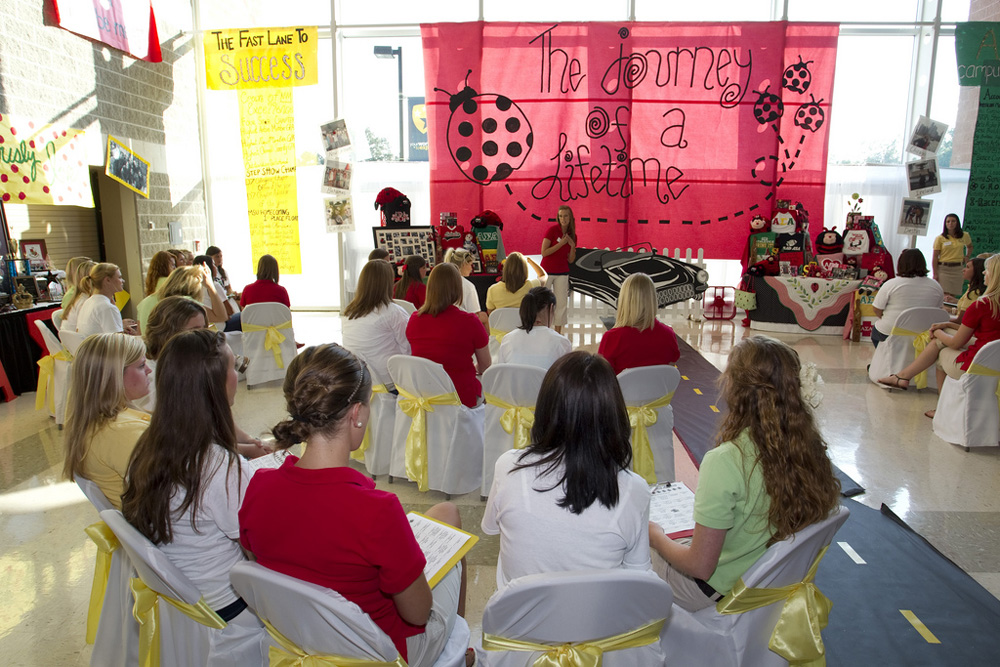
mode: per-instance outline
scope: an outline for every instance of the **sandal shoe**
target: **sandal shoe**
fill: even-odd
[[[899,389],[905,391],[909,389],[909,379],[901,378],[896,374],[891,374],[889,377],[878,379],[878,383],[891,388]],[[894,380],[890,380],[890,378],[894,378]],[[906,384],[899,384],[904,383]]]
[[[465,654],[466,662],[465,661],[466,667],[472,667],[476,664],[477,654],[474,648],[471,647],[467,649]],[[471,656],[471,662],[469,661]]]
[[[929,410],[924,413],[924,416],[932,419],[935,417],[936,411],[936,410],[931,409],[933,410]]]

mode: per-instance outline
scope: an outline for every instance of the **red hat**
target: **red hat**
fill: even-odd
[[[474,217],[470,223],[472,227],[480,228],[488,226],[495,226],[501,229],[503,228],[503,223],[498,214],[491,210],[485,210],[478,215]]]
[[[386,187],[381,190],[376,197],[374,206],[377,210],[381,206],[390,203],[403,196],[401,192],[391,187]]]

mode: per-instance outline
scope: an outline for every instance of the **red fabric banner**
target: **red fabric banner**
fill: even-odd
[[[835,24],[573,23],[553,24],[466,23],[422,25],[433,213],[455,210],[463,223],[486,208],[500,213],[507,249],[536,253],[561,204],[574,209],[580,247],[620,247],[649,241],[655,247],[705,248],[705,257],[736,259],[746,247],[750,218],[759,213],[770,218],[776,198],[801,202],[810,214],[812,230],[822,229],[830,111],[839,27]]]
[[[62,0],[52,0],[58,25],[67,30],[125,52],[138,59],[154,62],[162,62],[162,55],[155,18],[151,0]]]

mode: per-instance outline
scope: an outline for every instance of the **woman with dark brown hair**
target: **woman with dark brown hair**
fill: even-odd
[[[423,307],[411,316],[405,333],[414,356],[422,357],[441,364],[452,380],[462,403],[468,407],[474,407],[478,404],[482,391],[477,375],[482,373],[490,366],[489,337],[477,316],[463,311],[454,305],[462,296],[461,276],[458,269],[453,263],[439,264],[431,271],[427,287],[427,298]]]
[[[531,259],[516,251],[507,256],[503,263],[501,281],[489,287],[486,300],[488,314],[499,308],[510,307],[519,308],[521,301],[531,288],[544,285],[547,277],[545,271]],[[527,271],[530,264],[536,274],[537,278],[529,280]]]
[[[905,249],[900,253],[897,263],[897,275],[883,284],[879,289],[872,304],[873,310],[879,318],[873,325],[871,337],[872,343],[876,347],[891,334],[897,318],[904,310],[915,307],[939,308],[943,305],[944,293],[940,284],[927,276],[928,272],[924,256],[919,249]]]
[[[401,278],[395,284],[393,291],[393,298],[409,301],[418,309],[423,306],[426,296],[426,287],[423,281],[427,275],[428,269],[426,260],[418,255],[411,255],[406,258],[403,266]]]
[[[770,546],[827,517],[838,506],[840,487],[827,453],[827,447],[815,424],[811,407],[803,397],[798,354],[786,344],[762,335],[743,339],[731,352],[726,370],[720,378],[721,394],[728,408],[721,424],[716,447],[707,453],[701,465],[694,509],[695,529],[689,546],[669,539],[657,524],[649,523],[649,543],[667,564],[663,576],[673,589],[675,602],[690,612],[709,607],[722,598]]]
[[[387,367],[388,358],[397,354],[410,354],[410,345],[406,338],[406,329],[409,317],[405,310],[392,300],[394,272],[392,265],[383,260],[371,260],[365,264],[360,273],[355,297],[343,311],[341,321],[344,346],[362,358],[373,369],[380,381],[389,382],[390,378]]]
[[[257,268],[257,281],[246,286],[242,293],[239,306],[242,310],[249,304],[270,302],[280,303],[290,308],[290,301],[286,289],[278,284],[279,280],[279,269],[277,261],[273,256],[266,254],[260,257]]]

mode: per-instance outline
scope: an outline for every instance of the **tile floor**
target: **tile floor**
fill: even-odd
[[[935,406],[936,396],[929,391],[887,392],[869,383],[865,370],[873,352],[869,343],[853,344],[834,337],[803,334],[775,334],[796,348],[803,359],[816,364],[825,380],[825,400],[817,411],[835,463],[868,490],[858,500],[877,509],[883,502],[993,593],[1000,596],[1000,556],[996,549],[1000,529],[1000,447],[967,452],[937,439],[922,412]],[[0,663],[13,666],[88,665],[91,649],[84,644],[84,621],[96,550],[81,530],[97,516],[76,486],[61,480],[62,434],[45,414],[34,410],[34,394],[0,405],[0,640]],[[695,323],[669,315],[664,321],[720,369],[733,345],[750,331],[731,321]],[[478,638],[482,609],[494,589],[498,538],[483,537],[469,557],[468,620]],[[241,384],[234,412],[238,423],[250,433],[262,433],[283,415],[280,389],[271,385],[249,391]],[[335,313],[294,313],[296,337],[307,344],[340,340],[340,321]],[[390,486],[382,478],[378,485],[396,492],[407,509],[421,510],[445,498],[437,492],[419,494],[412,483],[398,481]],[[456,499],[466,528],[477,533],[484,506],[477,492]],[[697,472],[677,445],[678,476],[694,487]],[[570,330],[571,337],[585,329]]]

